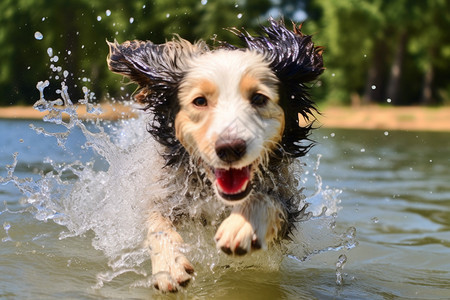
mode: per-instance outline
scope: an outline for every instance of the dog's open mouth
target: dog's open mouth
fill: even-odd
[[[216,184],[217,190],[220,196],[224,199],[230,201],[236,201],[244,199],[251,191],[251,165],[238,169],[231,168],[229,169],[224,169],[218,168],[214,169],[214,173],[216,178]]]

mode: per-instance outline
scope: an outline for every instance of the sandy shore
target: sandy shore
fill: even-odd
[[[391,107],[369,106],[356,107],[358,108],[346,107],[329,107],[322,110],[322,116],[319,116],[318,118],[323,127],[332,128],[369,129],[403,130],[422,131],[450,131],[450,107],[431,108],[423,107]]]
[[[7,119],[42,119],[48,112],[41,112],[37,110],[30,106],[11,106],[9,107],[0,107],[0,118]],[[111,120],[116,120],[122,118],[127,118],[135,116],[131,107],[118,104],[105,104],[100,106],[103,113],[98,116],[102,119]],[[77,111],[79,118],[84,119],[92,119],[97,117],[97,115],[86,113],[86,105],[79,105]],[[63,114],[63,117],[68,117],[68,116]]]
[[[319,123],[322,127],[329,128],[368,129],[403,130],[436,131],[450,131],[450,107],[433,108],[417,107],[390,107],[369,106],[355,107],[328,107],[321,109],[322,115],[318,117]],[[17,119],[42,119],[45,114],[26,106],[12,106],[10,107],[0,107],[0,118]],[[112,120],[131,117],[135,115],[130,107],[117,104],[102,104],[103,113],[99,116],[104,119]],[[86,113],[85,105],[80,105],[78,111],[80,118],[87,119],[97,117]]]

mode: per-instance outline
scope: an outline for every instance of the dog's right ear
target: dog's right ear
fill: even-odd
[[[152,64],[151,60],[147,57],[146,53],[150,54],[157,52],[160,46],[156,45],[151,42],[135,41],[127,41],[121,44],[116,41],[112,42],[107,41],[109,48],[109,54],[107,57],[108,66],[110,70],[128,77],[133,81],[137,83],[141,86],[145,86],[151,82],[151,78],[146,73],[150,73]]]
[[[180,107],[177,100],[178,86],[183,77],[189,62],[193,57],[209,51],[208,45],[201,41],[193,44],[176,36],[172,40],[162,44],[155,44],[149,41],[128,41],[120,44],[115,41],[112,43],[108,42],[110,52],[107,58],[107,62],[110,70],[128,77],[140,86],[134,97],[137,101],[146,105],[144,109],[153,112],[153,117],[148,127],[148,131],[162,144],[168,147],[168,153],[164,154],[168,164],[176,163],[177,159],[184,157],[184,149],[176,138],[173,124],[177,113]]]
[[[140,86],[141,92],[136,95],[137,100],[141,102],[148,103],[153,100],[150,98],[157,97],[160,101],[163,93],[177,86],[182,77],[188,60],[197,55],[205,52],[209,50],[205,43],[201,42],[193,44],[176,36],[174,39],[163,44],[155,44],[149,41],[128,41],[120,44],[116,41],[112,42],[108,42],[110,52],[107,58],[108,67],[112,71],[128,77]],[[157,92],[157,94],[152,95],[152,92]]]

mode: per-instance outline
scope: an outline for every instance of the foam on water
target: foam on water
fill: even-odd
[[[132,286],[150,286],[151,282],[149,263],[150,257],[144,242],[147,233],[146,224],[150,206],[162,210],[167,214],[176,213],[190,216],[189,221],[179,223],[178,228],[186,243],[183,249],[196,268],[196,272],[225,272],[227,266],[242,268],[258,265],[267,268],[278,268],[282,259],[288,256],[300,262],[307,260],[315,254],[353,248],[356,244],[354,227],[338,234],[334,228],[339,207],[339,190],[323,187],[318,171],[321,156],[307,158],[310,162],[307,166],[298,159],[292,164],[291,170],[299,180],[298,193],[304,192],[302,186],[309,179],[315,181],[313,193],[304,199],[309,205],[303,218],[296,227],[291,241],[284,241],[270,248],[243,258],[229,258],[215,248],[213,236],[222,218],[229,209],[209,193],[204,193],[202,180],[198,180],[198,188],[194,190],[188,178],[179,178],[177,186],[167,187],[170,179],[164,169],[160,146],[145,129],[151,116],[142,113],[135,119],[106,122],[97,121],[91,124],[81,121],[78,117],[76,108],[69,97],[67,87],[63,82],[59,91],[61,99],[45,100],[44,91],[50,82],[46,81],[36,84],[41,97],[35,104],[36,109],[47,112],[44,121],[60,125],[65,130],[56,132],[30,125],[36,132],[56,139],[58,145],[64,149],[67,140],[74,128],[80,128],[86,140],[82,148],[93,150],[94,155],[87,161],[74,160],[62,163],[54,161],[50,158],[44,158],[43,162],[51,166],[52,171],[40,174],[40,179],[18,178],[14,173],[18,158],[15,153],[13,164],[7,167],[7,177],[0,177],[0,184],[14,183],[26,198],[23,204],[37,220],[45,222],[52,221],[63,227],[60,240],[93,232],[92,245],[96,250],[101,250],[108,259],[108,270],[98,274],[95,287],[99,288],[123,273],[133,272],[140,277]],[[77,102],[87,106],[87,111],[93,114],[99,114],[101,110],[91,103],[92,95],[87,88],[82,88],[86,97]],[[197,200],[193,206],[180,206],[180,199],[188,194]],[[172,202],[167,202],[166,194],[177,189],[178,198],[172,198]],[[342,262],[337,268],[337,283],[342,284]],[[11,224],[3,224],[7,233]]]

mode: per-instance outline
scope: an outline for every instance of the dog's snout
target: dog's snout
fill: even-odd
[[[246,144],[245,140],[241,139],[237,139],[229,140],[219,139],[215,144],[215,150],[217,155],[221,160],[225,162],[230,163],[237,161],[245,155],[246,151]]]

